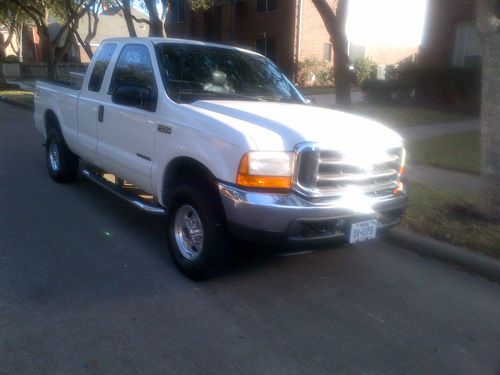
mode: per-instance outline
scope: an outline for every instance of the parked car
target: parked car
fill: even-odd
[[[334,110],[310,106],[290,82],[270,60],[254,52],[228,46],[184,40],[153,38],[122,38],[107,40],[101,44],[87,71],[80,88],[62,83],[37,81],[35,97],[35,125],[45,140],[48,172],[55,181],[63,183],[74,181],[79,171],[79,160],[84,159],[89,166],[80,172],[143,210],[167,216],[168,248],[180,270],[193,279],[215,275],[225,265],[230,249],[228,235],[250,240],[304,246],[344,241],[353,243],[374,238],[388,228],[398,223],[407,205],[408,198],[403,177],[405,154],[402,138],[393,131],[373,121]]]

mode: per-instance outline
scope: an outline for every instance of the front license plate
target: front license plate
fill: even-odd
[[[370,220],[357,223],[353,223],[351,226],[349,241],[351,244],[362,241],[367,240],[374,239],[376,236],[377,220]]]

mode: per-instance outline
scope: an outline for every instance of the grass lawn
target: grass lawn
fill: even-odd
[[[12,90],[9,89],[5,90],[0,90],[0,96],[4,96],[12,100],[18,101],[32,106],[33,104],[33,92],[29,91],[17,90]]]
[[[476,197],[470,195],[460,194],[432,188],[411,182],[410,187],[410,203],[404,219],[401,224],[409,230],[460,246],[499,258],[500,258],[500,223],[494,224],[481,219],[474,211],[474,206],[476,202]]]
[[[383,104],[362,102],[364,103],[353,103],[352,108],[348,112],[369,118],[387,125],[391,127],[402,127],[441,123],[457,121],[467,119],[467,117],[459,113],[442,111],[435,109],[409,104]]]
[[[409,159],[413,162],[451,169],[472,174],[480,175],[480,136],[479,131],[471,131],[458,134],[454,134],[433,138],[411,142],[407,146],[409,154]]]

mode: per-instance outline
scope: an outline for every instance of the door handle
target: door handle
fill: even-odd
[[[103,122],[104,114],[104,107],[103,105],[99,105],[98,110],[98,122]]]

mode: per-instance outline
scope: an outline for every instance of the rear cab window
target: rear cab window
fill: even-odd
[[[96,57],[96,60],[90,77],[88,86],[88,90],[94,92],[99,92],[101,88],[105,73],[113,55],[116,49],[116,44],[112,43],[104,45]]]

